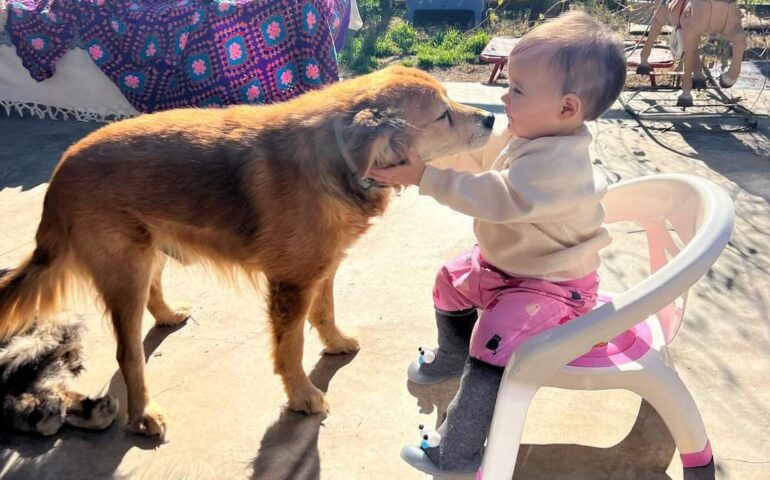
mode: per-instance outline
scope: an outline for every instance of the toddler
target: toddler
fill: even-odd
[[[494,136],[482,151],[454,156],[459,171],[428,166],[411,151],[408,164],[371,172],[372,177],[383,183],[420,186],[418,191],[457,211],[474,217],[475,248],[445,264],[437,274],[433,294],[438,332],[438,349],[430,354],[431,362],[414,362],[407,371],[410,381],[428,385],[461,375],[460,387],[438,429],[439,445],[405,446],[401,456],[414,467],[431,474],[474,472],[478,468],[504,367],[517,346],[529,338],[590,311],[595,306],[598,284],[599,251],[610,243],[610,236],[603,224],[604,212],[601,203],[607,185],[595,178],[588,148],[593,139],[584,122],[597,119],[618,97],[624,85],[626,68],[621,41],[608,27],[584,13],[570,12],[534,28],[519,41],[508,58],[509,89],[502,98],[508,121],[506,134]]]

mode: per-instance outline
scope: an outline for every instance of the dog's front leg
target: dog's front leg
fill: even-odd
[[[317,290],[309,314],[309,322],[316,328],[321,339],[325,346],[325,353],[331,354],[352,353],[359,350],[359,342],[354,338],[344,335],[337,327],[335,321],[334,299],[333,294],[333,286],[335,271],[321,283]]]
[[[302,367],[303,349],[303,331],[304,319],[308,309],[313,289],[310,285],[294,282],[269,279],[269,310],[273,333],[273,352],[275,372],[281,376],[287,394],[289,409],[311,413],[327,412],[327,407],[323,393],[310,382]]]

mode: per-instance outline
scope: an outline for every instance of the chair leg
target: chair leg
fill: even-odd
[[[629,384],[625,387],[635,392],[648,401],[662,417],[670,432],[679,450],[685,468],[700,467],[708,464],[712,458],[712,454],[705,427],[697,407],[689,391],[673,368],[667,365],[660,354],[653,350],[641,360],[645,368],[640,371],[628,376]]]
[[[495,63],[493,69],[493,70],[488,81],[489,84],[495,84],[499,77],[502,70],[506,63],[507,62],[502,62],[504,63]]]
[[[529,406],[531,401],[538,389],[536,386],[506,381],[505,376],[499,390],[494,413],[488,437],[481,469],[477,472],[476,480],[510,480],[513,476],[519,448]]]

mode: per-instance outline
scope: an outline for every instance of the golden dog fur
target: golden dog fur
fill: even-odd
[[[164,435],[167,427],[166,413],[151,397],[145,382],[141,324],[145,305],[160,326],[181,324],[188,315],[171,309],[162,298],[161,276],[166,254],[185,263],[201,259],[220,271],[240,271],[251,277],[265,275],[275,371],[282,377],[291,409],[309,412],[325,411],[323,394],[311,383],[302,368],[303,320],[307,315],[330,353],[357,351],[359,343],[336,328],[333,301],[333,277],[346,249],[368,228],[370,218],[383,213],[391,193],[390,188],[364,188],[360,181],[371,167],[387,167],[402,162],[406,149],[413,146],[424,159],[482,147],[490,136],[493,119],[487,112],[450,101],[444,88],[426,72],[395,66],[305,94],[285,103],[265,106],[236,106],[219,110],[183,109],[141,116],[102,127],[66,150],[50,182],[32,256],[0,282],[0,340],[11,338],[60,308],[61,301],[74,281],[90,280],[110,314],[118,344],[117,357],[127,388],[129,430],[140,433]],[[355,172],[346,164],[345,156],[355,165]]]

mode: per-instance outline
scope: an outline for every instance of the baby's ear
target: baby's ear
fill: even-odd
[[[582,116],[582,109],[583,105],[579,97],[573,93],[567,93],[562,99],[562,103],[561,118],[565,120],[575,118],[575,116],[580,115]]]
[[[397,117],[393,111],[374,108],[365,108],[354,115],[347,125],[342,129],[342,136],[344,147],[358,170],[359,175],[364,176],[372,166],[384,166],[394,164],[396,160],[403,157],[407,146],[406,128],[407,124],[404,120]]]

